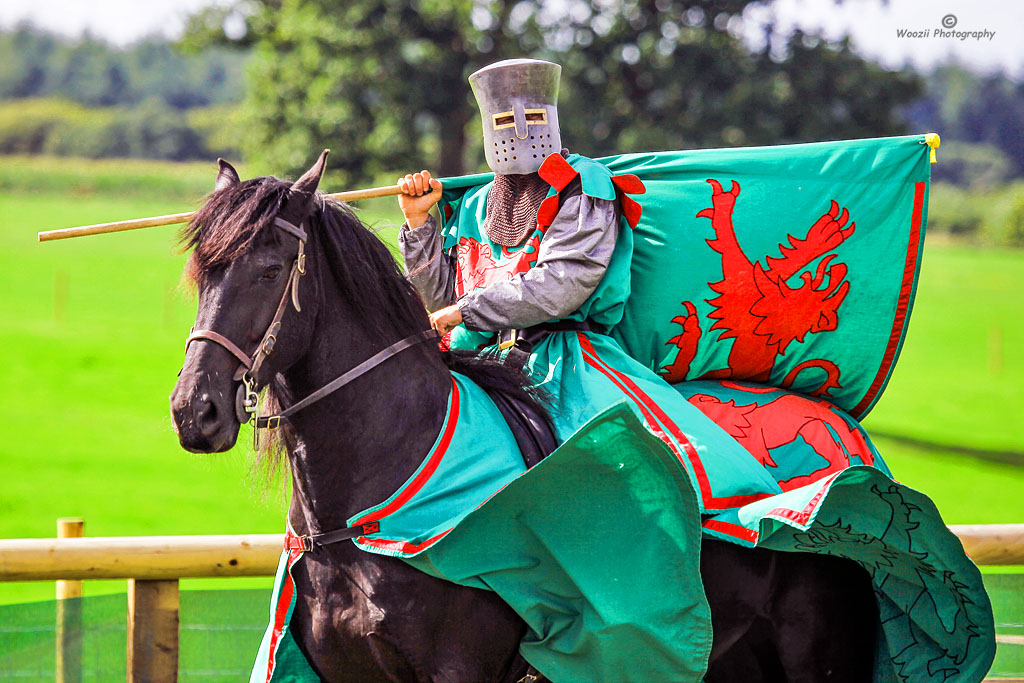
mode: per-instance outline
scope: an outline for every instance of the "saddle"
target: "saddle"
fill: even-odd
[[[526,401],[519,397],[497,390],[489,390],[488,394],[498,408],[512,432],[519,447],[527,469],[531,468],[556,449],[558,445],[553,429],[546,415],[537,405]]]

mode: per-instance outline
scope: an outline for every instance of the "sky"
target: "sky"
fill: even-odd
[[[833,39],[849,32],[856,50],[891,69],[908,64],[924,69],[953,58],[980,72],[1000,70],[1018,79],[1024,79],[1024,2],[1013,0],[888,0],[844,0],[840,5],[830,0],[775,0],[767,6],[748,6],[742,26],[735,29],[754,46],[763,39],[757,25],[772,18],[779,29],[787,32],[795,27]],[[148,35],[159,34],[174,38],[180,36],[187,16],[199,8],[224,0],[0,0],[0,28],[10,28],[22,21],[66,35],[77,36],[86,30],[115,44],[125,45]],[[935,35],[944,23],[953,24],[951,36]],[[920,37],[900,36],[899,30],[928,32]]]

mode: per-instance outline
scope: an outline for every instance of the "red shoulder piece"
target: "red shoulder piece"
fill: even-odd
[[[557,192],[561,192],[573,179],[577,177],[579,173],[557,152],[549,155],[538,170],[539,176]],[[544,229],[550,226],[557,214],[559,209],[558,194],[546,198],[538,209],[537,224],[539,228]]]
[[[557,192],[561,192],[579,173],[562,157],[560,153],[555,152],[548,156],[544,161],[538,171],[538,173],[542,179],[554,188]]]
[[[544,199],[538,210],[537,217],[537,224],[539,228],[544,229],[550,226],[557,214],[559,209],[558,196],[557,194],[548,197]]]
[[[623,214],[632,230],[636,228],[642,214],[642,206],[626,194],[644,194],[646,189],[642,182],[637,176],[630,174],[623,174],[610,178],[617,189],[622,208]]]
[[[630,228],[635,229],[639,222],[642,212],[642,207],[638,202],[623,194],[620,198],[624,217],[625,217]]]
[[[643,194],[647,191],[643,183],[636,175],[630,174],[621,174],[623,175],[612,176],[611,180],[616,187],[623,192],[629,194]]]

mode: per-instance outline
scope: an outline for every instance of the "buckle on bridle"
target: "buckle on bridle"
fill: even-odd
[[[264,341],[262,348],[264,355],[269,355],[273,350],[277,340],[275,334],[270,334]]]
[[[259,407],[259,398],[255,388],[255,382],[249,373],[245,372],[242,377],[242,382],[245,390],[244,409],[250,416],[255,415],[258,417]]]
[[[282,418],[280,415],[275,415],[273,416],[269,416],[266,418],[266,422],[265,429],[273,430],[280,427],[281,422]]]

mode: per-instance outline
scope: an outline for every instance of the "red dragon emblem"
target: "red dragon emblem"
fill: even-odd
[[[745,405],[738,405],[735,400],[723,401],[717,397],[705,394],[696,394],[687,399],[724,430],[766,467],[778,468],[769,451],[801,439],[826,463],[816,470],[779,481],[781,488],[786,491],[812,483],[850,466],[850,456],[858,457],[865,465],[874,465],[874,454],[861,432],[851,427],[826,401],[793,394],[785,394],[766,403],[751,402]],[[750,387],[730,382],[722,382],[722,386],[754,394],[772,393],[775,389]]]
[[[732,213],[741,187],[733,180],[731,191],[725,192],[717,180],[707,179],[713,190],[711,208],[702,209],[696,216],[710,218],[715,237],[706,241],[722,258],[723,280],[708,285],[718,296],[705,300],[714,308],[709,315],[714,321],[709,330],[722,330],[721,339],[734,339],[728,359],[728,367],[704,373],[700,379],[741,379],[767,383],[777,357],[784,354],[791,342],[803,342],[807,335],[837,329],[838,310],[849,290],[846,264],[832,262],[837,256],[832,253],[820,261],[814,273],[800,273],[801,286],[791,287],[788,281],[815,260],[836,248],[854,233],[855,223],[845,227],[849,217],[848,211],[832,199],[830,209],[812,225],[803,239],[787,236],[788,245],[779,245],[781,257],[765,257],[766,266],[750,260],[742,250],[733,228]],[[666,342],[678,348],[677,357],[659,373],[671,383],[686,379],[697,352],[701,331],[696,309],[691,301],[683,301],[686,314],[675,317],[672,322],[682,326],[682,332]],[[826,379],[810,394],[828,397],[831,390],[840,388],[838,367],[829,360],[815,359],[799,364],[783,379],[782,386],[790,387],[800,372],[809,368],[825,369]]]
[[[522,246],[511,252],[507,247],[502,247],[496,258],[493,254],[490,244],[463,236],[455,247],[458,262],[457,297],[478,289],[486,287],[497,282],[511,279],[514,275],[528,272],[537,262],[539,246],[548,226],[537,226]]]

